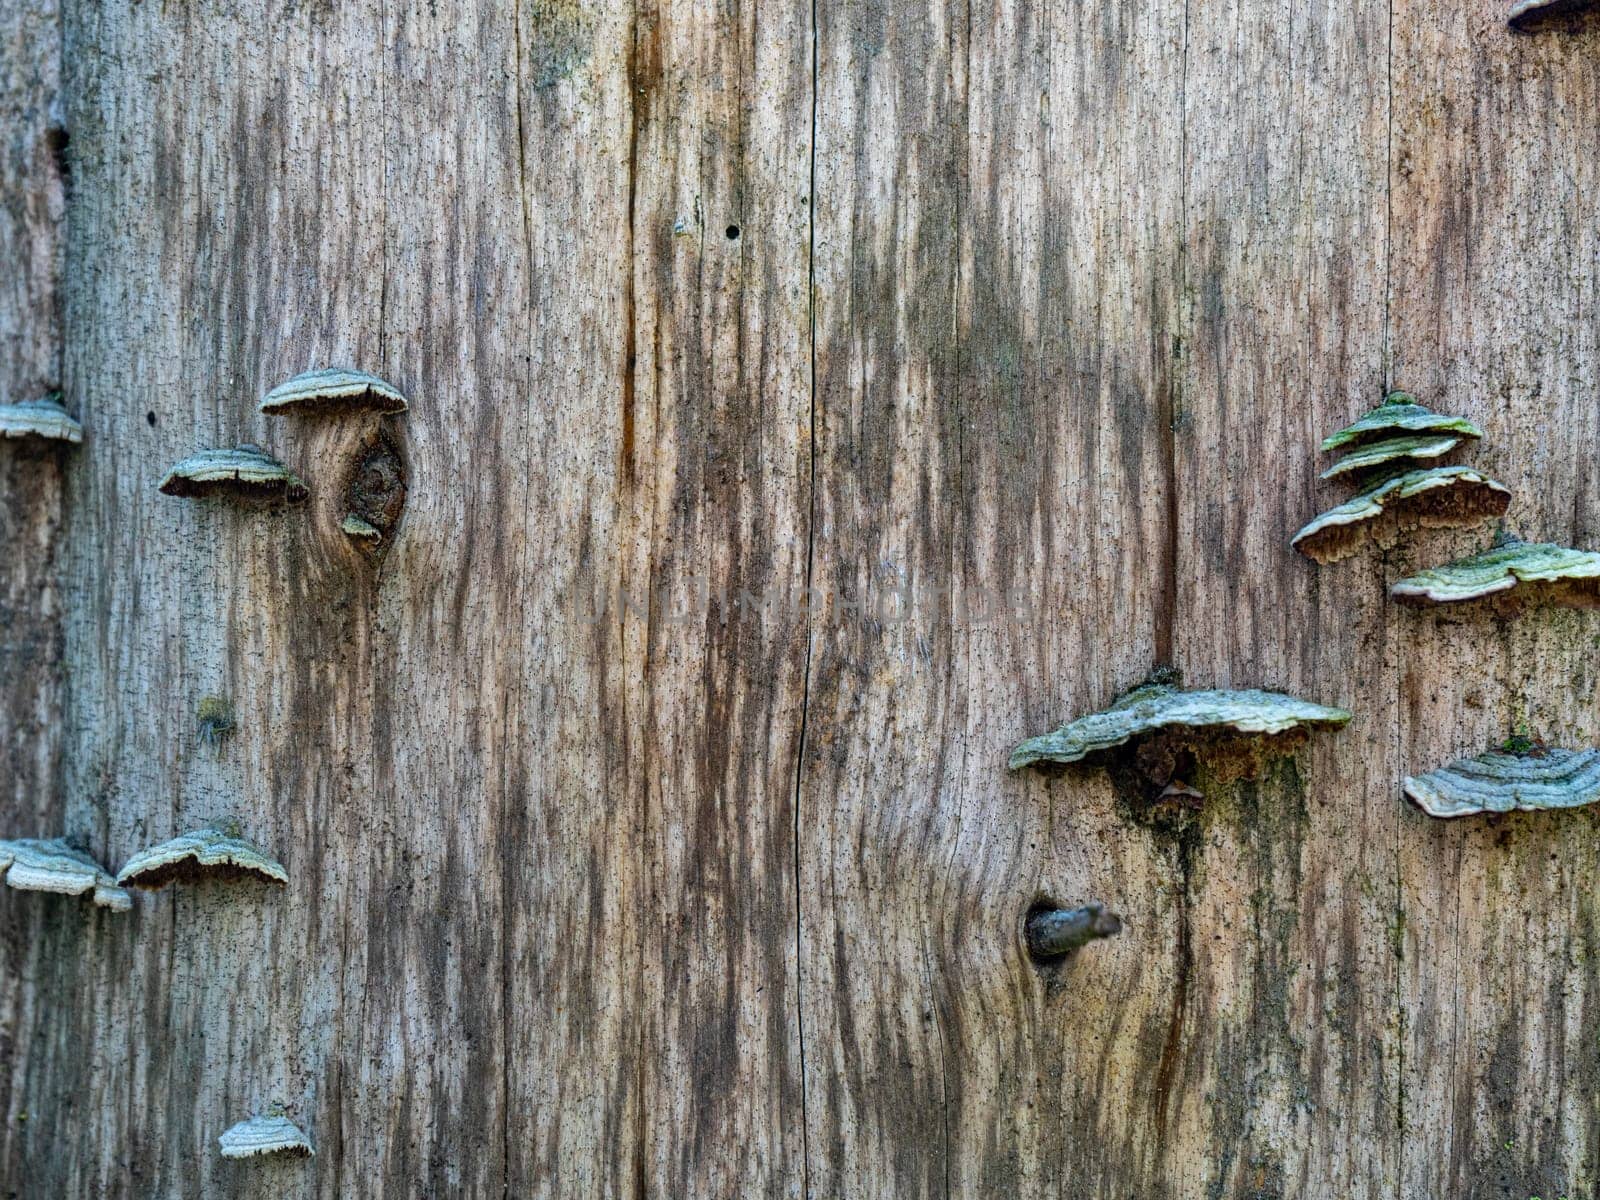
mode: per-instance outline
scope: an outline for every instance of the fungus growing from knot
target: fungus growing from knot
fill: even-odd
[[[1513,32],[1535,32],[1545,29],[1555,28],[1570,19],[1600,12],[1600,0],[1519,0],[1512,7],[1508,16],[1508,25]]]
[[[138,853],[129,860],[118,873],[116,883],[147,890],[156,890],[175,882],[190,883],[210,878],[234,881],[251,879],[280,884],[287,884],[287,873],[280,864],[243,839],[215,829],[203,829],[182,835]]]
[[[1352,446],[1361,446],[1392,437],[1417,434],[1446,435],[1475,439],[1483,437],[1483,430],[1469,419],[1438,413],[1416,402],[1411,395],[1403,391],[1391,391],[1383,404],[1371,410],[1355,422],[1325,438],[1321,444],[1321,450],[1327,452]]]
[[[1074,909],[1038,908],[1029,914],[1025,924],[1025,935],[1030,954],[1037,961],[1053,961],[1093,941],[1121,934],[1123,926],[1119,915],[1108,910],[1100,902],[1092,902]]]
[[[1410,605],[1444,605],[1491,599],[1504,611],[1511,615],[1531,604],[1545,603],[1574,608],[1600,607],[1600,553],[1579,550],[1548,543],[1525,543],[1503,532],[1488,551],[1423,571],[1397,582],[1390,591],[1397,600]]]
[[[170,470],[158,486],[161,493],[182,498],[223,497],[250,504],[300,503],[308,497],[307,486],[279,461],[253,445],[241,444],[237,448],[205,450],[181,461]]]
[[[1600,800],[1600,753],[1592,749],[1572,750],[1547,747],[1524,738],[1512,738],[1502,747],[1471,758],[1464,758],[1426,774],[1404,779],[1404,792],[1432,817],[1448,818],[1485,813],[1577,808]]]
[[[343,532],[354,541],[374,551],[391,539],[405,504],[407,489],[404,463],[397,448],[387,437],[379,436],[368,445],[352,471],[346,487],[345,499],[348,512],[341,525]]]
[[[58,392],[47,397],[10,404],[0,404],[0,437],[9,439],[30,438],[62,441],[73,444],[81,444],[83,435],[82,425],[71,416],[60,403]]]
[[[1279,693],[1256,690],[1180,690],[1165,684],[1145,684],[1126,694],[1105,710],[1076,719],[1056,731],[1028,739],[1012,750],[1009,768],[1077,763],[1135,768],[1152,802],[1188,801],[1200,794],[1177,780],[1201,763],[1220,781],[1255,777],[1264,761],[1288,755],[1304,743],[1312,730],[1340,728],[1351,720],[1351,713]]]
[[[219,747],[222,741],[234,731],[235,725],[232,707],[226,699],[208,694],[200,700],[196,712],[199,736],[202,745],[212,748]]]
[[[307,1135],[285,1116],[277,1111],[266,1115],[254,1116],[229,1128],[218,1139],[223,1157],[237,1159],[280,1154],[307,1158],[315,1153]]]
[[[17,890],[46,892],[77,896],[91,894],[95,905],[121,912],[131,909],[131,898],[94,859],[61,839],[16,839],[0,841],[0,872],[9,886]]]
[[[1506,486],[1463,465],[1409,471],[1373,485],[1350,500],[1316,517],[1294,535],[1291,545],[1319,563],[1335,562],[1356,552],[1365,541],[1400,530],[1417,527],[1455,527],[1475,524],[1503,516],[1510,503],[1510,491]]]
[[[390,414],[406,412],[408,404],[404,396],[389,383],[370,373],[349,368],[327,368],[304,373],[270,390],[260,403],[260,412],[271,415],[312,415],[363,411]]]

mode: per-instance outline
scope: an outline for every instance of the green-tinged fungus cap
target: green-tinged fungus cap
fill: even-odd
[[[1320,446],[1326,452],[1376,439],[1407,434],[1452,434],[1464,438],[1481,438],[1483,430],[1469,419],[1436,413],[1425,406],[1416,403],[1408,393],[1392,392],[1384,404],[1373,409],[1352,424],[1327,437]]]
[[[1449,466],[1411,471],[1373,485],[1346,502],[1319,515],[1297,532],[1290,544],[1319,563],[1335,562],[1355,552],[1367,540],[1392,529],[1414,526],[1445,527],[1470,525],[1502,516],[1511,502],[1508,487],[1466,466]]]
[[[1446,604],[1474,601],[1515,591],[1519,600],[1542,601],[1574,607],[1590,607],[1600,604],[1600,553],[1579,550],[1548,543],[1527,543],[1505,538],[1488,551],[1415,574],[1396,583],[1390,593],[1398,600],[1413,605]]]
[[[283,1154],[305,1157],[313,1155],[314,1151],[308,1136],[286,1117],[278,1115],[254,1116],[236,1124],[224,1132],[218,1139],[223,1157],[240,1159],[266,1155]]]
[[[1455,449],[1463,440],[1459,435],[1450,434],[1439,436],[1408,436],[1392,438],[1355,448],[1322,473],[1321,478],[1329,479],[1395,465],[1406,462],[1439,458]]]
[[[77,896],[89,894],[96,905],[116,911],[128,911],[131,907],[131,898],[94,859],[60,839],[17,839],[0,841],[0,870],[9,886],[17,890],[46,892]]]
[[[82,443],[83,431],[81,424],[67,413],[65,408],[53,398],[44,398],[0,406],[0,437],[9,438],[33,437],[77,444]]]
[[[1577,750],[1549,748],[1522,754],[1494,751],[1456,761],[1443,768],[1404,780],[1404,792],[1430,816],[1447,818],[1484,813],[1576,808],[1600,800],[1600,753],[1592,749]]]
[[[341,523],[341,530],[354,541],[372,545],[381,542],[382,537],[381,531],[369,522],[351,513],[345,517]]]
[[[283,866],[246,841],[214,829],[204,829],[182,835],[136,854],[118,872],[116,883],[154,891],[174,882],[192,882],[206,878],[252,878],[283,884],[287,882],[287,874]]]
[[[1209,690],[1183,691],[1160,684],[1135,689],[1105,710],[1081,717],[1053,732],[1028,739],[1014,748],[1008,764],[1012,770],[1041,763],[1074,763],[1153,733],[1173,729],[1267,738],[1304,728],[1337,728],[1349,722],[1352,713],[1342,709],[1324,706],[1280,693],[1257,690]]]
[[[330,368],[306,372],[274,388],[263,398],[260,407],[261,413],[277,415],[330,413],[348,411],[372,411],[384,414],[405,412],[408,406],[405,397],[389,383],[370,373],[348,368]]]
[[[172,468],[160,483],[159,490],[168,495],[187,498],[226,496],[253,502],[301,502],[309,495],[306,485],[279,461],[255,447],[242,445],[234,449],[204,450],[185,459]]]

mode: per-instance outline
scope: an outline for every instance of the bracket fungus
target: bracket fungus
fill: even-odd
[[[1355,553],[1363,542],[1383,532],[1416,526],[1449,527],[1468,525],[1503,516],[1510,503],[1510,489],[1464,465],[1408,471],[1375,484],[1344,503],[1317,516],[1295,534],[1290,544],[1319,563],[1332,563]]]
[[[1335,562],[1354,553],[1366,540],[1416,526],[1460,526],[1503,515],[1509,505],[1511,491],[1502,484],[1464,466],[1417,467],[1416,463],[1439,458],[1456,449],[1464,440],[1481,438],[1482,430],[1469,419],[1433,412],[1403,392],[1395,391],[1383,403],[1352,424],[1325,438],[1320,447],[1325,452],[1343,449],[1350,451],[1321,474],[1324,479],[1352,477],[1361,489],[1355,497],[1317,516],[1295,534],[1290,544],[1319,563]]]
[[[1485,813],[1567,809],[1587,805],[1600,799],[1600,751],[1535,747],[1508,746],[1470,758],[1461,759],[1427,774],[1405,778],[1404,792],[1432,817],[1448,818]]]
[[[1057,959],[1095,940],[1111,937],[1121,933],[1123,924],[1119,915],[1109,911],[1100,902],[1091,902],[1081,907],[1070,909],[1040,908],[1029,914],[1025,926],[1025,935],[1030,953],[1036,960],[1047,961]]]
[[[348,514],[341,523],[341,530],[354,541],[374,547],[382,541],[381,531],[367,521],[354,514]]]
[[[234,1125],[217,1138],[224,1158],[242,1159],[266,1155],[283,1154],[309,1158],[315,1152],[308,1136],[285,1116],[278,1114],[251,1117]]]
[[[233,449],[215,449],[202,451],[176,464],[161,481],[158,488],[164,494],[184,498],[224,496],[255,503],[296,503],[304,501],[309,494],[306,485],[279,461],[253,445],[243,444]]]
[[[284,867],[244,840],[215,829],[202,829],[177,837],[136,854],[118,872],[116,883],[154,891],[175,882],[189,883],[208,878],[231,880],[254,879],[281,884],[288,883]]]
[[[1192,788],[1174,783],[1178,775],[1192,770],[1197,760],[1205,760],[1218,780],[1254,777],[1263,761],[1292,753],[1314,730],[1340,728],[1351,720],[1352,713],[1279,693],[1257,690],[1183,690],[1158,682],[1135,688],[1104,710],[1076,719],[1058,730],[1026,740],[1011,752],[1009,768],[1077,763],[1110,764],[1113,750],[1137,742],[1133,757],[1143,779],[1162,795],[1199,796]]]
[[[1546,27],[1551,27],[1566,19],[1600,11],[1600,0],[1519,0],[1511,7],[1507,23],[1513,32],[1533,32]]]
[[[270,390],[260,403],[260,412],[271,415],[332,413],[354,411],[371,411],[386,415],[407,411],[408,402],[397,389],[378,376],[352,368],[327,368],[304,373]]]
[[[44,398],[9,404],[0,404],[0,437],[16,439],[29,437],[78,444],[82,443],[83,431],[81,424],[69,414],[55,395]]]
[[[1548,543],[1524,543],[1512,535],[1502,533],[1490,550],[1412,575],[1393,584],[1391,596],[1410,605],[1444,605],[1494,598],[1503,606],[1513,611],[1526,604],[1543,602],[1579,608],[1600,606],[1600,553],[1579,550]]]
[[[77,896],[91,894],[95,905],[120,912],[131,909],[131,898],[93,858],[60,839],[16,839],[0,841],[0,872],[9,886],[18,890],[46,892]]]

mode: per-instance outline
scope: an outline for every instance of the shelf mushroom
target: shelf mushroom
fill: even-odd
[[[1577,17],[1587,13],[1600,12],[1600,0],[1518,0],[1513,5],[1508,16],[1508,26],[1515,32],[1534,32],[1541,28],[1553,26],[1566,18]]]
[[[1466,441],[1481,438],[1482,430],[1469,419],[1437,413],[1418,403],[1406,392],[1391,392],[1384,404],[1322,441],[1322,451],[1349,451],[1323,473],[1323,478],[1351,478],[1361,488],[1353,498],[1314,518],[1295,534],[1290,544],[1319,563],[1335,562],[1354,553],[1369,539],[1405,528],[1470,525],[1505,514],[1511,495],[1506,486],[1466,466],[1418,466],[1449,454]]]
[[[201,829],[180,836],[135,854],[118,872],[116,883],[154,891],[175,882],[188,883],[208,878],[231,880],[255,879],[285,885],[288,877],[283,866],[246,841],[217,829]]]
[[[1545,603],[1579,608],[1600,606],[1600,553],[1579,550],[1548,543],[1524,543],[1511,534],[1502,533],[1488,551],[1420,572],[1394,583],[1390,594],[1400,601],[1413,606],[1454,604],[1490,599],[1512,611],[1530,604]]]
[[[371,411],[386,415],[405,412],[408,406],[406,398],[394,387],[376,375],[350,368],[327,368],[307,372],[271,389],[260,403],[260,412],[270,415],[309,415],[355,411]]]
[[[282,463],[252,444],[242,444],[235,448],[204,450],[181,461],[172,468],[158,485],[161,493],[182,498],[223,497],[246,503],[265,504],[303,502],[309,494],[306,485]]]
[[[1573,750],[1512,744],[1471,758],[1460,759],[1427,774],[1405,778],[1403,785],[1405,793],[1432,817],[1449,818],[1485,813],[1569,809],[1591,804],[1600,798],[1600,753],[1592,749]]]
[[[309,1136],[284,1115],[277,1113],[255,1116],[231,1126],[218,1139],[223,1158],[239,1159],[281,1154],[300,1157],[309,1157],[315,1154]]]
[[[1102,711],[1079,718],[1054,731],[1025,740],[1010,753],[1009,768],[1085,762],[1091,765],[1110,765],[1119,749],[1128,745],[1145,781],[1163,790],[1159,798],[1175,795],[1199,800],[1199,793],[1177,781],[1178,775],[1202,760],[1219,780],[1254,777],[1263,761],[1291,754],[1317,729],[1337,729],[1351,721],[1352,713],[1280,693],[1257,690],[1183,690],[1160,682],[1139,686]]]
[[[63,441],[72,444],[81,444],[83,436],[82,425],[60,404],[56,394],[45,398],[0,405],[0,437],[11,439],[28,438]]]
[[[132,906],[131,898],[93,858],[61,839],[0,839],[0,871],[8,886],[18,890],[46,892],[77,896],[90,895],[97,906],[120,912],[128,911]]]

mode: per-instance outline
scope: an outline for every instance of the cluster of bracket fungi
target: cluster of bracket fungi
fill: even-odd
[[[231,829],[204,828],[190,831],[134,854],[114,876],[81,848],[63,839],[0,839],[0,876],[11,889],[84,897],[115,913],[133,908],[132,890],[150,890],[211,880],[287,885],[286,868]],[[258,507],[300,503],[308,498],[310,488],[283,463],[257,446],[245,444],[229,449],[205,449],[177,463],[158,484],[161,493],[182,498],[216,498]],[[370,412],[386,415],[407,411],[407,400],[392,385],[364,371],[338,368],[307,372],[269,391],[259,410],[268,415]],[[373,551],[397,522],[406,491],[398,457],[390,443],[380,438],[358,465],[346,494],[352,509],[340,526],[361,547]],[[278,1107],[229,1127],[217,1140],[224,1158],[247,1158],[275,1154],[308,1156],[314,1153],[310,1140]],[[83,427],[61,406],[59,394],[0,407],[0,438],[82,443]],[[235,728],[232,707],[221,697],[204,696],[197,709],[201,743],[215,748]]]
[[[1265,762],[1292,754],[1316,730],[1337,730],[1353,719],[1350,712],[1277,692],[1254,690],[1183,690],[1171,671],[1159,673],[1104,708],[1018,744],[1010,755],[1009,768],[1059,769],[1071,764],[1103,768],[1147,819],[1184,822],[1205,800],[1192,781],[1226,782],[1258,776]],[[1310,521],[1293,537],[1292,546],[1321,564],[1347,558],[1365,545],[1417,527],[1472,526],[1503,517],[1510,504],[1511,489],[1474,469],[1438,462],[1483,433],[1471,420],[1434,412],[1398,390],[1359,420],[1324,439],[1321,450],[1345,452],[1321,477],[1356,483],[1357,495]],[[1438,818],[1579,807],[1600,800],[1600,750],[1553,748],[1519,735],[1490,751],[1402,781],[1402,791],[1427,814]],[[1395,600],[1414,607],[1482,603],[1507,616],[1539,604],[1600,608],[1600,553],[1520,540],[1502,530],[1488,550],[1402,579],[1390,589]],[[1096,939],[1120,932],[1122,920],[1097,903],[1075,908],[1042,907],[1028,914],[1023,932],[1030,955],[1051,962]]]

